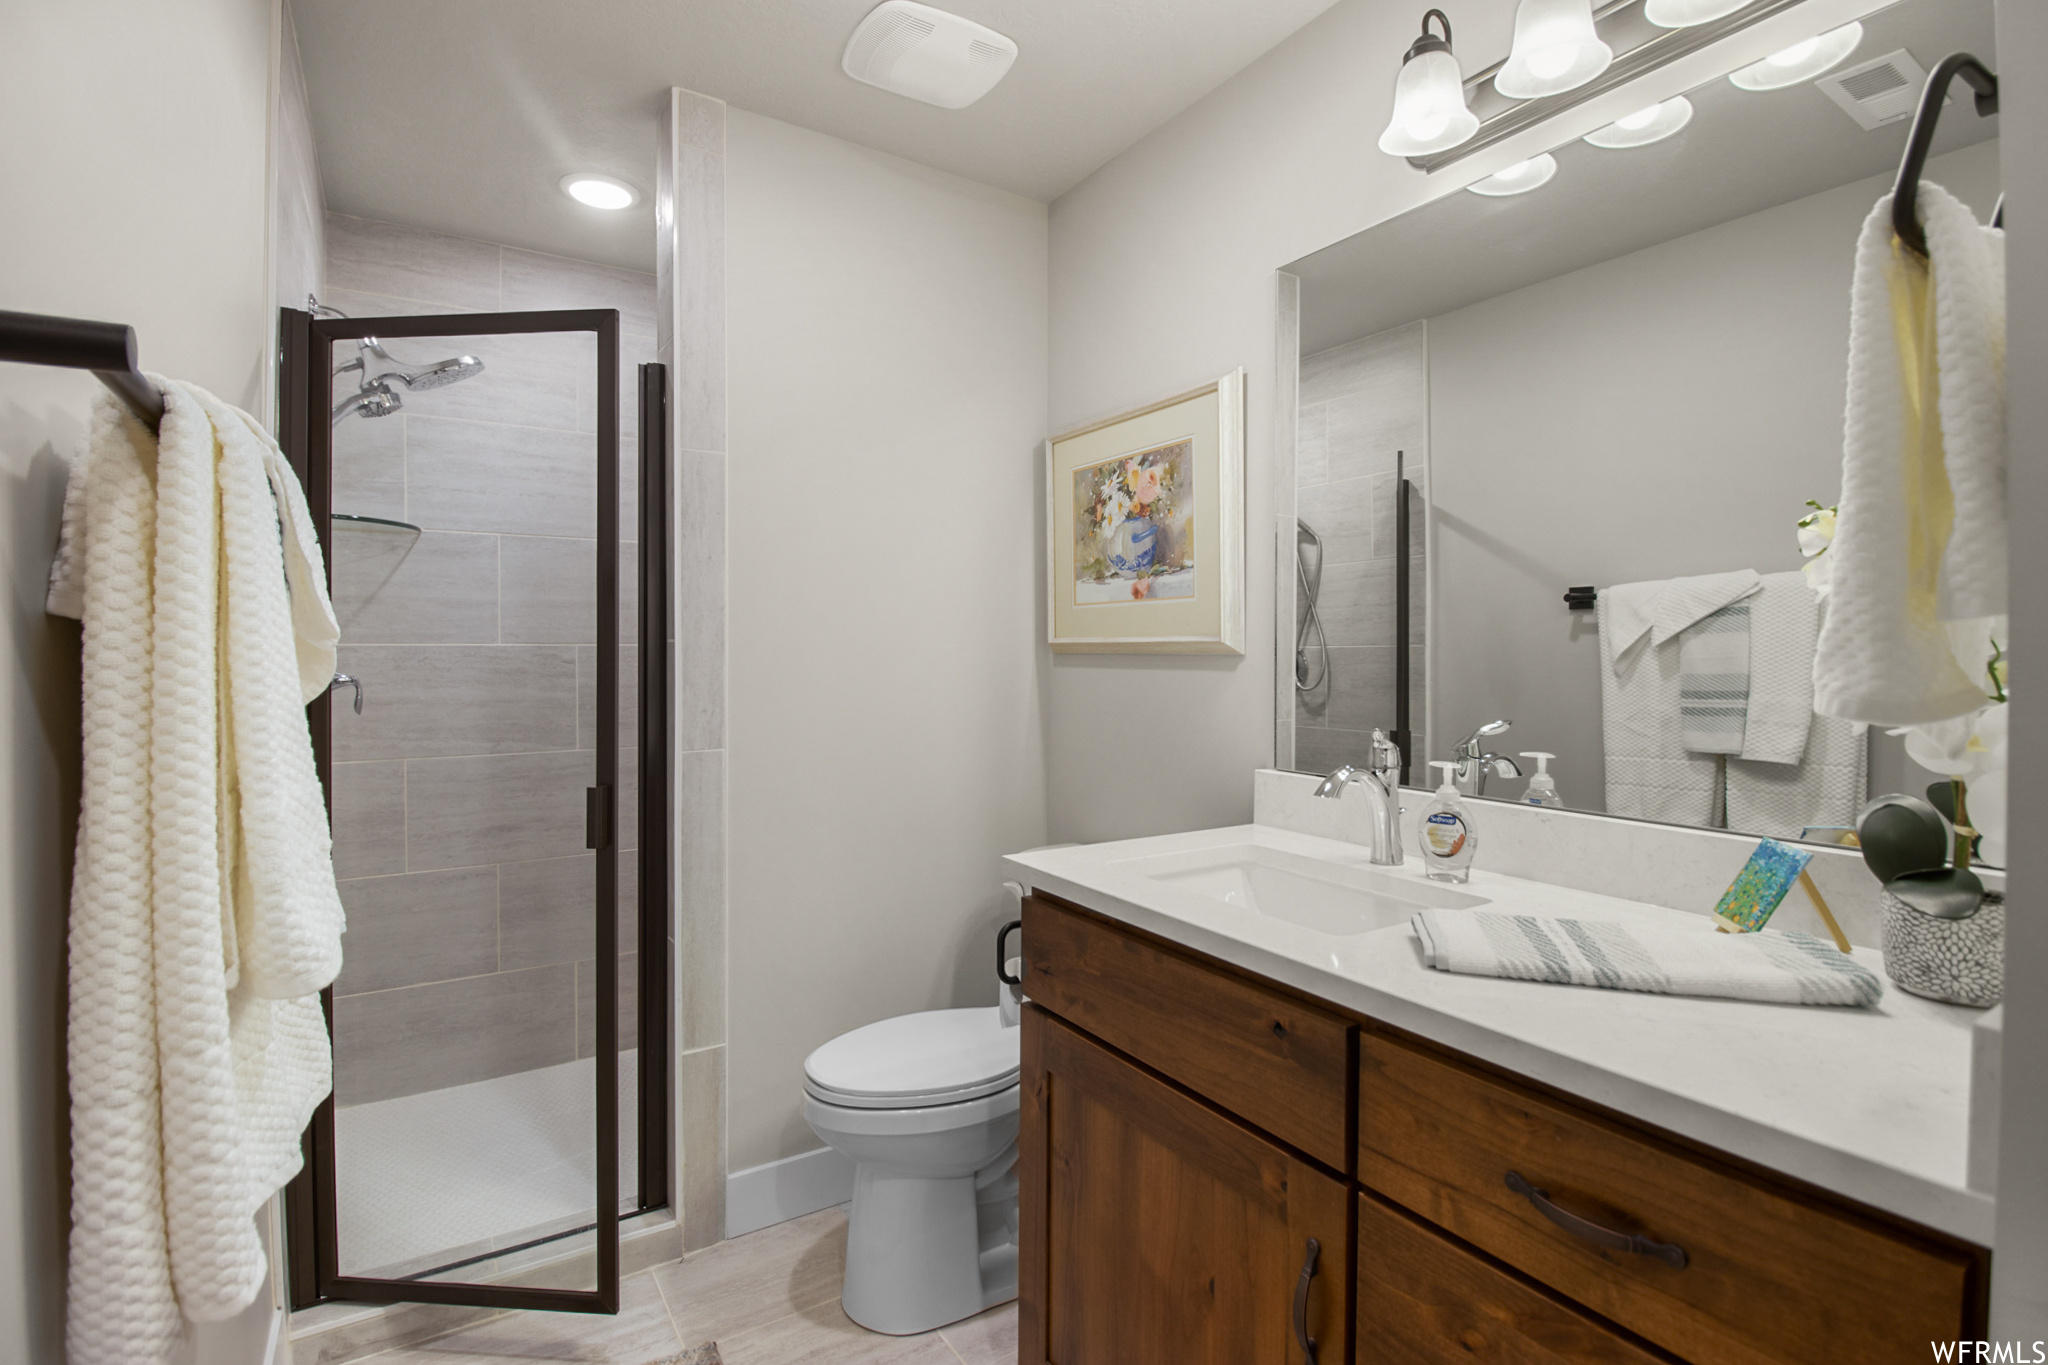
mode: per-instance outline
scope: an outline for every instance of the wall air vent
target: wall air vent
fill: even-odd
[[[1913,117],[1927,74],[1910,53],[1902,48],[1864,63],[1832,72],[1813,83],[1867,131]]]
[[[1015,60],[1018,50],[1013,40],[980,24],[911,0],[885,0],[854,29],[843,58],[843,70],[856,80],[923,102],[952,110],[975,103],[1001,80]]]

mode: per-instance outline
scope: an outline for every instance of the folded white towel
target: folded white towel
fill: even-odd
[[[1612,654],[1617,661],[1627,654],[1646,633],[1653,644],[1662,644],[1711,614],[1758,591],[1762,578],[1753,570],[1744,570],[1618,585],[1600,590],[1603,635],[1611,635]]]
[[[1884,989],[1876,974],[1818,937],[1795,933],[1722,934],[1704,917],[1697,927],[1562,919],[1469,910],[1424,910],[1411,919],[1428,966],[1447,972],[1655,993],[1717,997],[1802,1005],[1872,1006]]]
[[[1815,660],[1815,705],[1822,714],[1869,723],[1916,725],[1961,716],[1985,704],[1984,692],[1957,662],[1945,623],[2004,611],[2006,560],[2002,236],[1983,229],[1969,210],[1940,187],[1923,182],[1918,193],[1932,256],[1931,270],[1893,239],[1890,195],[1874,207],[1859,238],[1852,288],[1850,351],[1839,528],[1831,548],[1833,586]]]
[[[1730,830],[1782,839],[1798,839],[1806,827],[1849,827],[1868,798],[1868,727],[1831,717],[1816,716],[1802,760],[1794,764],[1749,761],[1730,756],[1726,764],[1726,824]]]
[[[1685,748],[1693,753],[1734,754],[1743,751],[1750,686],[1750,609],[1746,602],[1739,602],[1711,612],[1679,633],[1681,731]]]
[[[1596,605],[1600,634],[1604,796],[1607,813],[1697,826],[1718,824],[1721,777],[1716,757],[1687,752],[1680,729],[1679,642],[1649,643],[1649,610],[1664,584],[1651,582],[1601,590]],[[1633,630],[1636,647],[1623,650],[1615,644]]]
[[[1803,756],[1814,720],[1812,669],[1821,605],[1802,573],[1797,570],[1763,575],[1758,593],[1749,602],[1749,690],[1741,759],[1764,763],[1798,764]]]

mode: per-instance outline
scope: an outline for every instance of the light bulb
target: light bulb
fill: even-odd
[[[1508,59],[1493,80],[1496,90],[1502,95],[1519,100],[1561,93],[1588,83],[1605,71],[1614,58],[1611,48],[1600,39],[1593,20],[1592,0],[1520,0],[1516,15],[1513,48]]]
[[[1646,0],[1643,10],[1644,17],[1652,23],[1665,28],[1687,27],[1712,21],[1733,13],[1751,4],[1755,0]]]
[[[558,183],[565,194],[590,207],[610,211],[624,210],[638,201],[639,192],[628,183],[612,177],[591,173],[575,173],[565,177]]]
[[[1803,41],[1772,55],[1765,59],[1771,66],[1782,68],[1794,67],[1807,60],[1819,46],[1819,38],[1817,36]]]
[[[1528,68],[1531,74],[1541,80],[1548,81],[1562,75],[1569,70],[1578,54],[1577,45],[1559,44],[1530,53],[1527,59]]]
[[[1752,91],[1766,91],[1784,88],[1810,80],[1837,66],[1857,48],[1863,35],[1862,25],[1856,21],[1792,45],[1731,74],[1728,79],[1739,88]]]
[[[1425,156],[1460,145],[1478,132],[1479,121],[1466,104],[1461,71],[1451,49],[1449,21],[1440,11],[1432,10],[1425,15],[1422,34],[1408,50],[1396,82],[1394,107],[1388,123],[1377,144],[1382,151],[1395,156]],[[1433,17],[1443,25],[1443,37],[1434,36],[1427,27]]]
[[[1668,138],[1687,126],[1694,112],[1691,102],[1682,95],[1635,112],[1586,136],[1584,140],[1597,147],[1616,149],[1644,146]]]
[[[1556,174],[1558,167],[1555,158],[1547,152],[1512,165],[1467,187],[1473,193],[1489,197],[1504,197],[1529,192],[1549,182]]]

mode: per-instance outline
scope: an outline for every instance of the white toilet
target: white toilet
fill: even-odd
[[[1017,1139],[1019,1128],[1019,1030],[1000,1007],[922,1012],[886,1019],[840,1036],[815,1050],[805,1062],[805,1116],[819,1138],[857,1163],[841,1306],[852,1320],[873,1331],[899,1335],[925,1332],[1015,1298],[1017,1282]]]

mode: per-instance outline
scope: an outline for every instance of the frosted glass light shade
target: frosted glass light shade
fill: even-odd
[[[1473,193],[1489,197],[1503,197],[1526,193],[1547,184],[1556,174],[1558,165],[1554,157],[1546,152],[1537,156],[1508,167],[1495,174],[1465,187]]]
[[[1845,60],[1860,43],[1863,31],[1860,21],[1851,23],[1796,44],[1731,74],[1729,80],[1739,88],[1752,91],[1775,90],[1799,84],[1825,73]]]
[[[1755,0],[1646,0],[1643,11],[1644,17],[1660,27],[1673,28],[1687,27],[1715,20],[1744,8]]]
[[[1507,61],[1494,78],[1495,88],[1503,95],[1517,99],[1537,98],[1574,89],[1598,77],[1613,61],[1612,49],[1600,40],[1593,22],[1592,0],[1522,0],[1517,10],[1513,48]]]
[[[1663,140],[1682,130],[1692,119],[1694,108],[1683,95],[1648,107],[1587,135],[1583,140],[1594,146],[1609,149],[1620,149],[1644,146]]]
[[[1380,150],[1394,156],[1420,156],[1439,152],[1460,145],[1477,133],[1479,121],[1466,104],[1461,72],[1454,56],[1447,49],[1418,52],[1405,61],[1397,79],[1393,112],[1387,127],[1378,140]]]

